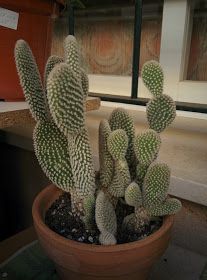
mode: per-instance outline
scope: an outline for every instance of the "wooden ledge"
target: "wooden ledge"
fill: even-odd
[[[34,124],[34,120],[31,115],[29,111],[27,103],[25,102],[17,103],[19,102],[0,102],[0,129],[7,127],[9,127],[14,125],[29,124]],[[100,106],[100,99],[95,97],[88,97],[86,103],[86,111],[98,110]]]

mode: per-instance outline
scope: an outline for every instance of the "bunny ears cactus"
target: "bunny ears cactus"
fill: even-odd
[[[55,56],[51,56],[48,60],[45,69],[45,81],[42,83],[37,65],[28,44],[22,40],[17,41],[15,48],[15,58],[17,70],[25,97],[29,104],[31,112],[37,122],[34,132],[34,142],[35,152],[39,162],[43,170],[52,182],[65,191],[70,192],[71,196],[74,213],[80,216],[87,212],[83,208],[83,198],[88,195],[93,196],[95,189],[95,172],[93,166],[92,159],[87,130],[85,126],[85,100],[88,93],[88,81],[79,63],[79,49],[75,38],[69,35],[66,39],[64,44],[65,50],[65,59]]]
[[[147,63],[143,66],[142,73],[143,82],[154,96],[147,106],[147,114],[149,129],[135,136],[135,130],[133,120],[124,109],[118,108],[114,110],[108,120],[102,120],[99,127],[99,149],[100,169],[96,181],[88,133],[85,123],[85,104],[89,89],[88,78],[80,64],[80,57],[78,45],[75,37],[68,35],[64,43],[65,57],[52,56],[48,59],[45,69],[44,81],[42,83],[39,71],[32,53],[26,42],[22,40],[17,41],[15,48],[15,58],[17,70],[25,97],[29,104],[31,112],[37,123],[33,135],[35,153],[43,170],[50,180],[63,190],[70,193],[73,214],[77,219],[81,218],[87,229],[93,228],[95,222],[100,232],[99,240],[101,244],[108,245],[116,244],[117,225],[116,206],[121,203],[125,207],[126,203],[134,208],[134,212],[124,218],[122,227],[139,231],[150,222],[152,217],[172,214],[177,212],[181,206],[180,202],[176,199],[167,197],[170,179],[170,171],[167,165],[160,163],[155,163],[161,144],[160,132],[164,130],[173,120],[175,116],[175,104],[169,96],[163,94],[163,83],[164,77],[163,72],[159,64],[153,61]]]
[[[144,226],[150,221],[151,217],[156,216],[163,216],[175,213],[180,210],[181,206],[180,201],[174,198],[168,198],[167,193],[169,188],[170,178],[170,171],[169,167],[165,164],[159,163],[151,165],[146,173],[143,185],[141,190],[140,186],[137,183],[133,182],[126,188],[125,195],[125,200],[127,204],[134,207],[134,214],[129,214],[131,215],[125,217],[123,224],[124,227],[132,228],[136,231],[142,231]]]
[[[149,90],[152,95],[153,95],[153,99],[147,104],[147,117],[150,129],[153,129],[159,133],[161,132],[168,126],[172,123],[176,115],[176,107],[174,102],[171,97],[163,93],[163,89],[164,75],[161,67],[158,62],[154,61],[149,61],[144,64],[141,73],[143,82]]]
[[[150,92],[154,97],[158,97],[161,95],[162,95],[163,90],[164,74],[162,69],[157,61],[149,61],[145,63],[142,68],[141,74],[143,82]]]

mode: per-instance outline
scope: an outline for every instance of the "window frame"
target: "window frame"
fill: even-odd
[[[189,52],[190,48],[192,28],[194,1],[188,0],[164,0],[161,35],[160,62],[165,74],[165,78],[164,91],[176,101],[176,109],[179,110],[204,113],[207,113],[207,82],[185,80],[188,63]],[[134,31],[132,71],[132,76],[105,75],[89,74],[89,80],[90,84],[89,93],[90,96],[99,96],[101,100],[129,104],[135,104],[145,106],[150,96],[141,79],[138,75],[139,71],[140,47],[142,20],[142,0],[135,0]],[[74,35],[74,7],[69,6],[69,34]],[[131,91],[130,97],[125,95]],[[102,92],[100,88],[104,89]]]
[[[179,102],[198,104],[207,104],[207,82],[203,81],[197,81],[185,80],[188,64],[188,60],[190,48],[192,31],[194,1],[184,0],[165,0],[164,3],[162,27],[160,58],[160,62],[163,68],[165,75],[165,91],[173,98]],[[168,50],[170,45],[170,51]]]

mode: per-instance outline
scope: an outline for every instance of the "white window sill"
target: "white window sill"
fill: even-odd
[[[177,115],[173,123],[172,123],[170,127],[173,128],[182,129],[191,131],[195,131],[207,133],[207,114],[194,112],[177,110],[176,113]],[[145,124],[147,123],[146,114],[146,106],[137,105],[120,103],[105,101],[101,101],[101,109],[102,107],[101,113],[102,117],[108,118],[107,117],[111,110],[112,110],[119,107],[126,109],[129,113],[131,113],[135,121],[136,122],[140,122]],[[95,111],[93,115],[97,114],[97,117],[100,113],[100,111]]]
[[[163,142],[161,148],[159,160],[166,162],[172,168],[172,176],[170,188],[170,194],[199,204],[207,206],[207,174],[206,170],[207,162],[207,150],[206,146],[207,140],[207,115],[203,114],[178,111],[178,115],[172,126],[161,134]],[[98,169],[98,127],[101,119],[106,118],[108,119],[110,113],[114,107],[123,107],[128,110],[133,117],[136,127],[136,132],[142,131],[142,130],[147,128],[145,107],[141,106],[107,102],[102,102],[102,105],[99,110],[95,111],[87,112],[87,125],[89,129],[89,133],[94,156],[95,165]],[[8,128],[4,129],[5,133],[3,139],[7,143],[24,149],[33,150],[32,143],[32,125],[29,126]]]

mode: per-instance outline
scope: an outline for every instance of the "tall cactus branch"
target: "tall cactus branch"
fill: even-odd
[[[15,46],[15,59],[17,71],[19,76],[21,85],[27,102],[28,102],[30,110],[33,116],[36,121],[45,121],[48,119],[46,102],[45,98],[45,94],[42,83],[39,71],[34,57],[30,48],[27,43],[23,40],[18,40]]]

